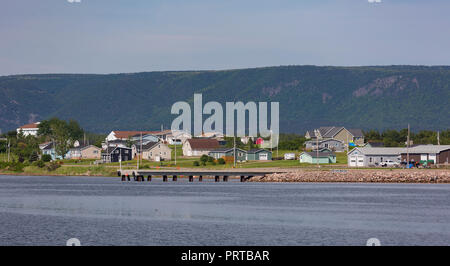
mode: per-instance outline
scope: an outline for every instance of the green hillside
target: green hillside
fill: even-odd
[[[105,132],[115,129],[159,129],[162,123],[168,128],[174,116],[170,115],[170,109],[173,103],[181,100],[192,101],[194,93],[203,93],[204,102],[213,100],[223,103],[227,101],[280,101],[280,127],[282,132],[303,132],[307,129],[318,126],[335,125],[343,125],[352,128],[375,129],[404,128],[409,122],[413,129],[446,129],[450,127],[450,67],[395,66],[377,67],[327,67],[305,66],[284,66],[250,69],[219,71],[155,72],[127,74],[95,75],[73,74],[25,75],[0,77],[0,128],[4,132],[26,123],[55,116],[65,119],[77,119],[86,130],[97,132]]]

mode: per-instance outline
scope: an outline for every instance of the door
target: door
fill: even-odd
[[[350,156],[350,160],[349,165],[351,167],[356,167],[357,165],[357,156]]]
[[[262,153],[259,155],[259,159],[262,160],[268,160],[268,154],[266,153]]]
[[[357,156],[357,166],[359,167],[363,167],[364,165],[364,156]]]

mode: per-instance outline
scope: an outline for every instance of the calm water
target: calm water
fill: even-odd
[[[377,237],[383,245],[450,245],[450,185],[358,184],[270,184],[229,182],[218,184],[210,181],[190,183],[183,181],[164,183],[159,179],[149,183],[123,183],[117,178],[71,177],[32,177],[0,176],[0,245],[64,245],[69,238],[78,238],[83,245],[365,245],[367,239]]]

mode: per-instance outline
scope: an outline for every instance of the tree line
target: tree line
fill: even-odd
[[[37,161],[40,153],[39,144],[47,142],[53,142],[55,146],[55,153],[63,158],[74,145],[75,141],[79,141],[81,145],[86,138],[90,144],[101,147],[101,143],[104,139],[106,135],[97,134],[86,132],[84,130],[76,120],[69,120],[67,121],[56,118],[50,118],[52,119],[42,121],[39,125],[37,136],[25,136],[22,132],[10,131],[0,136],[4,140],[0,142],[0,153],[4,153],[8,152],[8,143],[10,146],[10,152],[17,157],[19,162],[23,162],[27,160],[30,162]]]
[[[406,146],[407,139],[408,133],[408,129],[402,129],[400,130],[386,130],[382,132],[375,130],[369,130],[364,132],[365,140],[372,142],[383,142],[385,147],[402,147]],[[410,131],[410,138],[413,144],[431,144],[438,145],[438,131],[423,130],[416,133]],[[439,132],[439,144],[444,145],[450,145],[450,129]]]

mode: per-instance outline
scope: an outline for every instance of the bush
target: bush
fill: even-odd
[[[18,159],[19,162],[22,163],[26,160],[25,159],[22,154],[19,154]]]
[[[47,166],[47,170],[50,171],[54,171],[62,166],[57,162],[49,162],[51,163]]]
[[[214,162],[214,158],[212,157],[208,157],[208,162],[213,163]]]
[[[200,163],[198,161],[194,161],[193,164],[193,166],[200,166]]]
[[[29,162],[32,163],[39,160],[39,157],[37,152],[35,151],[33,151],[30,156],[29,158]]]
[[[226,163],[225,159],[221,158],[219,158],[218,161],[219,164],[224,165]]]
[[[22,172],[25,165],[19,162],[3,162],[5,163],[0,163],[0,168],[11,171],[18,172]]]
[[[35,166],[40,168],[44,168],[45,166],[45,162],[41,160],[37,160],[39,161],[36,161],[32,164]]]
[[[47,154],[43,154],[45,155],[42,155],[42,161],[45,162],[50,162],[52,160],[51,155]]]
[[[202,155],[200,159],[200,160],[202,163],[206,163],[208,161],[209,157],[210,156],[204,155]]]

